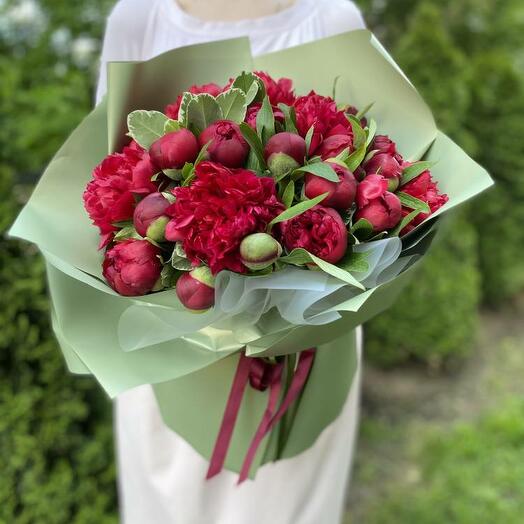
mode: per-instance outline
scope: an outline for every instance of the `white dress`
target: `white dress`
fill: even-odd
[[[342,520],[358,421],[361,340],[358,341],[359,364],[355,379],[340,417],[326,428],[312,447],[296,457],[265,465],[259,469],[255,480],[236,485],[237,474],[226,471],[208,481],[204,481],[208,464],[190,445],[163,424],[150,386],[142,386],[120,395],[116,402],[115,425],[116,429],[121,518],[122,524],[337,524]],[[105,62],[115,60],[145,60],[173,48],[195,43],[249,35],[254,54],[262,54],[365,26],[357,6],[346,0],[298,0],[289,8],[277,14],[253,20],[236,22],[204,22],[185,13],[174,0],[119,0],[108,20],[101,62],[101,72],[97,94],[98,101],[106,90]]]

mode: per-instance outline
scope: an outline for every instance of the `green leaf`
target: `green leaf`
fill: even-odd
[[[289,208],[273,219],[268,225],[268,230],[270,230],[272,226],[278,223],[286,221],[299,215],[312,208],[323,200],[327,197],[328,193],[327,192],[323,194],[318,196],[313,199],[303,201]]]
[[[163,288],[171,288],[175,286],[177,280],[180,275],[176,272],[172,266],[168,264],[165,264],[162,269],[160,277],[161,283]]]
[[[217,102],[221,108],[224,119],[231,120],[237,123],[239,123],[243,121],[246,115],[247,108],[246,95],[241,89],[236,88],[232,88],[220,94],[216,99]]]
[[[368,220],[361,218],[352,226],[350,232],[358,238],[363,239],[369,238],[373,232],[373,226]]]
[[[334,78],[332,89],[332,99],[335,100],[336,100],[336,90],[338,82],[340,78],[340,75],[339,75]]]
[[[330,165],[326,162],[318,162],[320,163],[307,164],[303,166],[296,169],[295,172],[307,172],[319,177],[326,179],[330,181],[338,183],[340,181],[338,175]]]
[[[187,258],[187,256],[183,247],[182,242],[179,241],[175,243],[175,247],[174,251],[176,254],[178,256],[182,258]]]
[[[250,146],[252,151],[256,157],[261,167],[264,168],[266,167],[266,162],[265,162],[262,142],[256,132],[246,123],[242,122],[239,126],[243,136]]]
[[[363,161],[365,157],[367,148],[365,142],[357,149],[351,153],[346,161],[346,164],[349,170],[353,172],[360,166]]]
[[[116,242],[120,242],[129,239],[142,239],[142,238],[136,231],[136,230],[133,225],[128,225],[123,228],[115,234],[114,239]]]
[[[295,184],[293,180],[290,180],[283,191],[281,199],[286,208],[290,208],[292,204],[294,198],[295,192]]]
[[[246,104],[249,105],[255,101],[262,101],[266,93],[264,84],[260,78],[253,73],[242,72],[235,80],[232,85],[232,88],[237,88],[243,91],[246,96]]]
[[[299,134],[296,126],[296,113],[294,108],[282,103],[277,105],[284,115],[285,121],[285,130],[292,133]]]
[[[181,122],[184,127],[187,127],[187,109],[191,100],[193,100],[195,96],[188,92],[184,92],[182,96],[181,102],[178,115],[178,121]]]
[[[367,162],[372,158],[380,151],[378,150],[370,150],[366,155],[363,161],[364,165]]]
[[[403,229],[411,222],[412,222],[421,211],[418,209],[414,209],[414,210],[404,217],[403,218],[400,222],[390,233],[391,236],[398,236]]]
[[[212,141],[211,139],[210,141],[205,144],[201,149],[196,159],[195,158],[194,166],[198,165],[198,164],[206,158],[206,154],[209,147]]]
[[[216,121],[223,118],[222,109],[214,97],[206,93],[195,95],[189,103],[187,107],[187,126],[191,129],[198,135],[210,125]]]
[[[309,156],[311,144],[314,132],[314,126],[315,125],[311,126],[307,133],[305,138],[306,146],[306,156]]]
[[[370,109],[374,106],[375,102],[372,102],[366,106],[365,107],[365,108],[361,110],[356,114],[356,118],[359,120],[360,120],[368,113]]]
[[[182,170],[178,169],[164,169],[163,172],[166,176],[172,180],[176,181],[180,181],[183,177]]]
[[[174,194],[170,192],[162,192],[162,194],[171,204],[175,202],[176,200],[176,198]]]
[[[434,162],[424,161],[415,162],[415,163],[405,168],[402,172],[400,186],[404,185],[417,177],[425,171],[431,168],[434,164]]]
[[[370,145],[374,138],[377,130],[377,124],[375,120],[374,119],[370,119],[368,124],[367,133],[366,145],[367,147]]]
[[[397,192],[396,194],[400,201],[402,205],[411,209],[419,211],[425,213],[430,213],[431,211],[427,203],[413,196],[403,192]]]
[[[362,127],[359,119],[352,115],[346,115],[346,116],[350,123],[352,128],[353,134],[353,147],[358,150],[363,145],[365,146],[367,138],[367,135],[365,131]]]
[[[315,256],[302,248],[296,248],[288,256],[278,259],[282,262],[295,265],[302,265],[305,263],[314,263],[323,271],[338,279],[362,290],[366,288],[359,282],[348,272]],[[306,259],[306,262],[297,263],[297,261],[301,261]]]
[[[265,96],[260,109],[257,114],[256,121],[257,134],[260,136],[264,145],[275,133],[275,121],[272,107],[267,96]]]
[[[179,122],[177,120],[169,119],[165,122],[164,129],[164,134],[168,134],[168,133],[180,130],[181,126]]]
[[[128,135],[136,141],[139,145],[145,149],[149,149],[154,142],[164,135],[164,128],[167,121],[169,120],[167,116],[158,111],[137,110],[130,113],[127,118],[127,124],[129,132]]]
[[[367,260],[369,258],[370,252],[355,252],[349,251],[340,262],[337,263],[337,266],[346,271],[351,272],[366,272],[369,268],[369,264]]]

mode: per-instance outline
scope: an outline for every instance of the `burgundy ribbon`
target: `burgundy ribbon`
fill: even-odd
[[[246,357],[244,353],[241,354],[216,441],[206,478],[209,479],[216,475],[222,470],[230,443],[247,383],[249,381],[252,387],[262,392],[269,387],[268,404],[246,454],[238,479],[238,485],[247,479],[251,466],[261,442],[280,420],[302,391],[314,360],[315,349],[307,349],[300,354],[297,366],[288,390],[277,410],[277,406],[282,387],[283,363],[271,364],[261,359]]]

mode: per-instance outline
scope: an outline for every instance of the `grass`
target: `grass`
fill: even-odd
[[[517,309],[484,316],[476,352],[463,368],[446,376],[431,376],[418,369],[403,369],[386,373],[368,368],[364,391],[364,413],[346,524],[519,524],[524,522],[524,382],[524,329],[520,321],[524,309],[521,304]]]

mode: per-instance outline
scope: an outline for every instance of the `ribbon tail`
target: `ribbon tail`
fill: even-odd
[[[272,415],[279,397],[282,384],[282,365],[275,376],[275,381],[271,381],[271,387],[268,405],[261,422],[248,450],[242,466],[237,484],[244,482],[247,478],[254,458],[260,444],[263,439],[272,429],[276,425],[299,395],[303,389],[309,375],[314,359],[315,353],[315,349],[309,349],[301,352],[296,370],[287,393],[275,415]]]
[[[278,364],[273,371],[267,406],[260,423],[248,449],[240,472],[237,484],[241,483],[247,479],[253,461],[260,444],[267,433],[276,407],[279,399],[282,386],[282,378],[283,364]]]
[[[252,360],[241,353],[233,382],[226,405],[221,425],[217,437],[211,458],[209,467],[207,472],[206,479],[210,479],[216,475],[222,470],[235,426],[244,392],[248,382]]]

